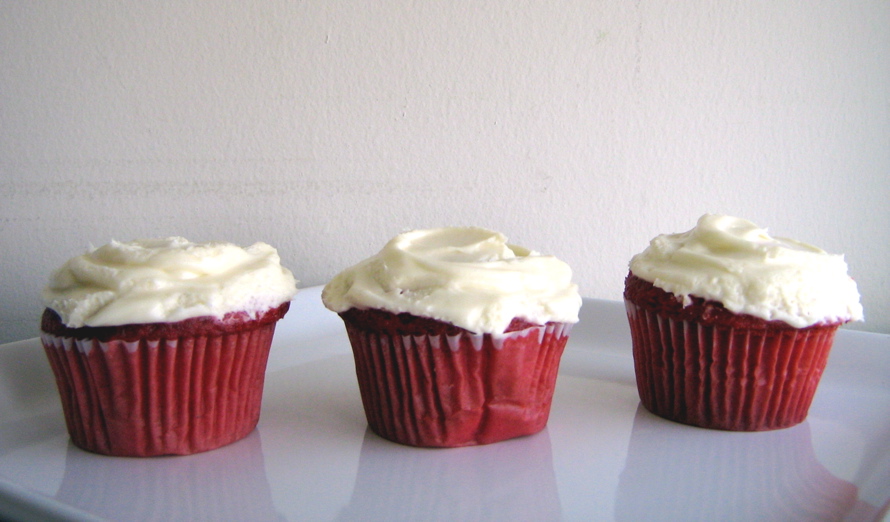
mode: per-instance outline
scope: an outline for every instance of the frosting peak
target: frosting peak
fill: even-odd
[[[652,283],[657,287],[688,300],[690,295],[720,302],[726,308],[735,313],[744,313],[768,320],[782,320],[799,329],[820,322],[862,320],[862,309],[856,284],[847,274],[847,266],[842,255],[829,254],[814,246],[792,239],[770,236],[766,230],[746,220],[729,216],[706,214],[699,219],[695,229],[682,233],[661,235],[651,240],[649,247],[631,259],[630,269],[633,274]]]
[[[577,323],[581,300],[577,286],[571,282],[572,273],[568,265],[552,256],[542,255],[525,248],[509,244],[504,234],[476,227],[451,227],[406,232],[390,240],[378,254],[338,274],[324,289],[322,297],[326,306],[337,313],[353,308],[375,308],[397,313],[405,312],[451,323],[476,333],[503,333],[513,318],[518,317],[537,324],[553,321]]]
[[[180,321],[186,319],[205,316],[223,317],[226,313],[240,311],[257,314],[291,299],[296,293],[296,282],[292,274],[281,266],[277,250],[263,242],[245,248],[223,242],[193,243],[180,237],[121,242],[115,241],[69,260],[53,274],[42,294],[47,307],[59,313],[64,324],[70,327],[103,326]]]

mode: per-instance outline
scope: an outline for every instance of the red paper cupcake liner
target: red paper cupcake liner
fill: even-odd
[[[57,383],[67,427],[73,443],[82,449],[107,455],[128,456],[184,455],[211,450],[244,438],[258,423],[267,360],[275,327],[275,321],[251,328],[247,324],[241,332],[171,338],[134,340],[78,338],[42,332],[42,341]]]
[[[357,378],[369,427],[378,435],[395,442],[420,447],[452,447],[487,444],[542,431],[548,420],[560,359],[568,338],[571,324],[557,323],[530,327],[500,335],[479,335],[452,327],[446,333],[412,334],[367,329],[344,317],[355,358]]]
[[[796,425],[806,418],[828,358],[838,324],[818,325],[802,329],[771,327],[765,320],[766,327],[759,328],[716,321],[698,321],[634,303],[630,298],[625,300],[631,330],[637,387],[643,406],[653,413],[670,420],[706,428],[737,431],[757,431],[778,429]]]

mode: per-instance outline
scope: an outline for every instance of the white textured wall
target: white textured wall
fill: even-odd
[[[176,234],[195,240],[223,239],[244,244],[260,239],[272,243],[305,286],[323,283],[341,268],[375,252],[385,240],[404,229],[451,224],[474,224],[502,230],[515,242],[561,256],[573,266],[585,296],[619,300],[628,259],[658,233],[687,230],[703,212],[732,213],[846,256],[862,292],[868,321],[859,328],[890,333],[890,3],[885,1],[625,2],[587,1],[462,2],[356,1],[170,2],[0,1],[0,342],[34,336],[41,307],[38,295],[52,269],[94,243]]]

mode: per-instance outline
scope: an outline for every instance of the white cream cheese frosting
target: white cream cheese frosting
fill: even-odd
[[[817,247],[791,239],[770,236],[767,231],[746,220],[730,216],[706,214],[699,219],[695,228],[683,233],[660,235],[651,240],[649,247],[631,259],[630,272],[661,289],[683,298],[687,305],[690,301],[690,295],[716,301],[732,312],[748,314],[767,320],[781,320],[799,329],[821,322],[843,322],[863,319],[863,312],[856,283],[848,274],[848,268],[843,256],[830,254]]]
[[[69,260],[53,274],[43,294],[46,306],[59,314],[64,324],[74,328],[85,326],[110,326],[180,321],[196,317],[212,316],[219,318],[230,312],[245,311],[254,316],[290,300],[297,292],[295,279],[291,272],[281,266],[277,250],[266,243],[257,243],[246,248],[224,242],[193,243],[180,237],[123,242],[115,241]]]
[[[545,255],[507,243],[507,238],[498,232],[476,227],[449,227],[406,232],[390,240],[378,254],[340,273],[325,286],[322,296],[325,306],[335,312],[343,312],[349,309],[380,309],[395,313],[407,313],[451,323],[475,333],[503,333],[515,317],[540,325],[551,322],[577,323],[582,301],[569,266],[553,256]]]

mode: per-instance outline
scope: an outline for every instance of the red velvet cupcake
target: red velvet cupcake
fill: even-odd
[[[777,429],[796,425],[805,419],[826,363],[836,330],[841,323],[821,324],[799,329],[780,321],[768,321],[749,315],[732,313],[716,302],[693,298],[692,304],[683,307],[682,300],[631,274],[627,277],[624,295],[631,328],[637,385],[642,404],[650,411],[667,419],[706,428],[740,431],[757,431]]]
[[[257,244],[246,249],[223,243],[194,244],[177,237],[164,240],[113,243],[71,260],[56,273],[44,294],[48,304],[41,321],[41,338],[59,390],[66,425],[74,445],[91,452],[119,456],[185,455],[214,449],[242,439],[255,428],[259,420],[265,370],[276,322],[284,316],[296,290],[293,276],[280,266],[276,251],[267,245]]]
[[[377,255],[339,274],[323,291],[324,303],[342,317],[353,349],[360,392],[369,427],[381,437],[407,445],[427,447],[453,447],[486,444],[540,432],[548,421],[560,359],[581,303],[568,266],[550,256],[542,256],[505,243],[503,235],[482,229],[451,228],[409,232],[394,239]]]
[[[706,428],[739,431],[773,430],[796,425],[805,419],[825,367],[837,327],[862,316],[855,284],[848,276],[842,258],[792,240],[771,237],[751,223],[733,217],[705,215],[691,232],[656,237],[646,251],[632,259],[624,294],[632,338],[637,385],[642,404],[649,411],[670,420]]]
[[[341,314],[354,351],[357,377],[367,419],[372,430],[384,438],[407,445],[431,447],[451,447],[491,443],[541,431],[548,420],[560,358],[567,342],[571,324],[549,323],[540,327],[520,319],[513,320],[503,335],[477,334],[445,322],[379,310],[351,309]]]

